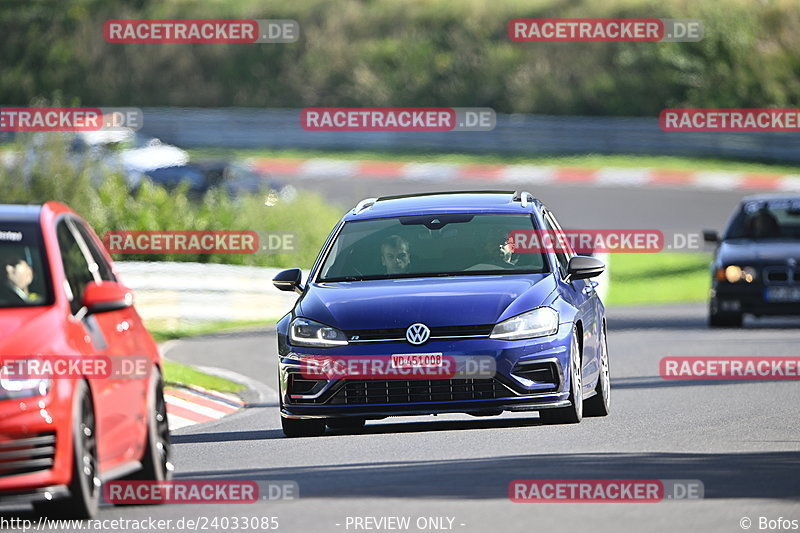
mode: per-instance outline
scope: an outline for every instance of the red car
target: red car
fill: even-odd
[[[49,202],[41,206],[0,205],[0,356],[7,364],[0,369],[0,504],[31,502],[38,513],[80,518],[93,516],[98,508],[101,483],[111,479],[165,480],[171,478],[170,443],[164,398],[160,353],[133,306],[131,292],[119,281],[113,262],[88,224],[64,204]],[[146,370],[138,375],[114,373],[107,375],[9,375],[9,360],[55,357],[72,361],[104,360],[114,368],[125,359],[145,361]]]

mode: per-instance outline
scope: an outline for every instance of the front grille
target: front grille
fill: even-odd
[[[55,433],[42,433],[37,435],[17,438],[0,438],[0,477],[32,473],[47,470],[53,467],[55,451]]]
[[[508,388],[495,379],[452,379],[428,380],[416,379],[414,380],[348,380],[333,396],[327,404],[353,405],[366,404],[393,404],[427,402],[481,400],[495,399],[514,396]]]
[[[493,323],[488,325],[446,326],[430,327],[430,339],[446,337],[470,337],[477,336],[488,337],[494,327]],[[382,329],[345,330],[348,340],[357,342],[384,341],[401,339],[405,339],[406,331],[407,328],[386,328]]]
[[[768,267],[764,269],[764,279],[767,284],[787,284],[800,283],[800,270],[784,267]]]

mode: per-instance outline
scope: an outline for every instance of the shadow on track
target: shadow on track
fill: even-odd
[[[797,481],[800,452],[722,453],[653,453],[538,454],[453,460],[403,461],[298,467],[191,472],[176,476],[181,479],[291,480],[299,484],[301,498],[430,498],[507,499],[509,482],[516,479],[697,479],[704,483],[706,499],[800,499]]]

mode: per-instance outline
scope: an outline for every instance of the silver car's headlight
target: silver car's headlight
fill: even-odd
[[[298,346],[319,347],[331,347],[344,345],[348,344],[346,335],[340,330],[312,320],[298,317],[292,321],[290,328],[290,339],[291,343]]]
[[[549,307],[541,307],[516,316],[499,323],[495,326],[489,338],[508,340],[515,340],[539,337],[553,334],[557,332],[558,328],[558,313],[553,309]]]

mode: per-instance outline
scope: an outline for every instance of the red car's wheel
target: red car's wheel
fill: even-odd
[[[92,518],[97,513],[100,493],[100,481],[98,475],[98,468],[94,410],[90,393],[86,382],[79,381],[74,394],[73,423],[73,468],[72,479],[69,486],[70,496],[63,499],[35,504],[35,509],[38,513],[52,516],[81,519]]]
[[[163,382],[159,373],[155,373],[151,379],[151,383],[149,391],[149,409],[147,439],[145,450],[142,460],[142,469],[130,475],[126,479],[139,480],[162,481],[171,479],[174,467],[171,462],[171,443],[167,417],[166,404],[163,391]]]

